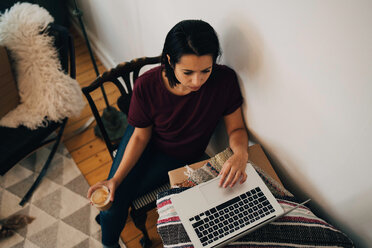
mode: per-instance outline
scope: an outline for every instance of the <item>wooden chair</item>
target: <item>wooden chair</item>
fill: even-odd
[[[36,151],[43,146],[52,142],[54,142],[50,153],[36,180],[23,198],[20,203],[22,207],[32,195],[44,176],[56,152],[62,136],[67,121],[66,117],[62,122],[53,122],[49,121],[45,127],[41,127],[35,130],[31,130],[23,126],[15,128],[0,127],[0,175],[4,175],[11,168],[24,158]],[[73,40],[67,29],[62,26],[55,24],[50,24],[47,33],[54,37],[54,44],[59,54],[59,58],[63,69],[65,73],[69,73],[72,78],[75,78],[76,73],[75,66],[75,58]],[[49,138],[52,133],[58,130],[56,137]]]
[[[117,103],[120,110],[126,114],[128,114],[130,101],[132,94],[132,86],[139,75],[141,68],[147,65],[152,65],[160,63],[160,57],[146,57],[144,58],[135,59],[129,62],[120,63],[120,64],[99,76],[92,84],[82,89],[82,90],[88,101],[98,126],[112,159],[114,159],[118,145],[118,143],[110,139],[103,123],[96,104],[91,95],[95,91],[107,83],[112,83],[116,86],[120,93]],[[130,214],[136,227],[141,230],[144,235],[140,242],[141,242],[142,247],[147,247],[151,246],[151,241],[149,238],[145,225],[148,211],[156,207],[156,202],[157,194],[169,188],[169,184],[165,184],[141,196],[132,202]],[[126,89],[125,89],[120,81],[124,82]]]

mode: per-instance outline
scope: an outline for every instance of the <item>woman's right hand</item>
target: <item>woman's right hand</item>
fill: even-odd
[[[111,179],[99,182],[90,187],[87,194],[87,198],[90,199],[91,196],[94,191],[101,186],[104,185],[109,189],[110,193],[110,201],[114,202],[114,197],[117,186],[118,186],[116,182],[112,177]]]

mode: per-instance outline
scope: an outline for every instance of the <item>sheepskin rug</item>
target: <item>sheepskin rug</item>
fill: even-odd
[[[66,117],[78,116],[85,104],[82,97],[82,93],[79,84],[73,79],[63,72],[58,58],[58,54],[53,45],[53,38],[43,33],[46,29],[49,23],[53,22],[54,20],[47,10],[37,5],[28,3],[17,3],[0,16],[0,45],[5,46],[10,52],[10,56],[13,61],[13,66],[20,96],[20,104],[0,120],[0,125],[13,128],[23,125],[31,129],[35,129],[46,124],[46,120],[56,121],[60,121]]]

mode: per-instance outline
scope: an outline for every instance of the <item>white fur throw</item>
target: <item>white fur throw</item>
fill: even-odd
[[[23,125],[31,129],[36,129],[37,127],[44,126],[46,120],[56,121],[60,121],[66,117],[78,116],[85,104],[83,100],[81,90],[78,82],[65,74],[62,70],[57,51],[54,47],[52,37],[42,33],[47,28],[48,24],[54,21],[53,17],[43,8],[37,5],[28,3],[17,3],[0,16],[0,45],[5,46],[10,52],[10,56],[14,62],[13,66],[20,96],[20,104],[0,120],[0,126],[15,127]]]

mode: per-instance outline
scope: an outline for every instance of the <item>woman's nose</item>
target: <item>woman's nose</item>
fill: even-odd
[[[193,86],[194,86],[196,87],[201,85],[203,80],[202,76],[196,73],[195,74],[193,78],[192,77],[192,82]]]

